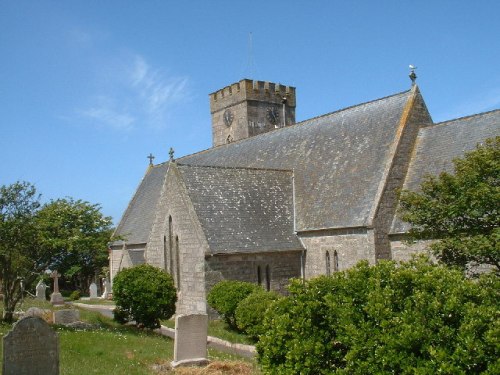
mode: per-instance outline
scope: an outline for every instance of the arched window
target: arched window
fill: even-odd
[[[262,283],[262,279],[261,268],[259,265],[257,268],[257,275],[258,285],[260,286]]]
[[[335,249],[333,256],[333,268],[334,272],[335,272],[339,271],[338,258],[338,254],[336,250]]]
[[[179,240],[178,236],[176,236],[175,241],[176,262],[176,274],[177,284],[177,288],[180,289],[180,279],[181,281],[180,274],[180,257],[179,244]]]
[[[330,255],[328,251],[327,250],[325,255],[326,271],[326,275],[329,276],[331,275],[330,260]]]
[[[167,241],[167,237],[165,236],[163,236],[163,243],[164,261],[164,268],[168,273],[168,256]]]
[[[271,286],[271,282],[270,269],[269,265],[266,265],[266,290],[269,291],[270,291]]]
[[[168,271],[172,276],[173,274],[173,227],[172,218],[173,217],[169,216],[169,223],[168,234],[169,238],[168,245]]]

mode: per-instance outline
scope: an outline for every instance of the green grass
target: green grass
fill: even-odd
[[[146,374],[158,374],[152,369],[153,365],[169,363],[173,358],[173,340],[150,331],[138,329],[132,326],[123,326],[95,312],[80,309],[80,319],[98,326],[92,329],[74,329],[62,326],[53,326],[59,335],[60,345],[60,375],[107,374],[133,375]],[[247,359],[209,349],[209,360],[235,360],[249,362],[256,368],[255,360]],[[22,306],[24,310],[33,305],[43,308],[51,308],[50,303],[34,300],[29,300]],[[0,334],[5,335],[13,326],[6,324],[0,324]],[[2,348],[0,348],[0,362],[2,359]]]
[[[103,305],[114,306],[115,304],[115,302],[111,300],[98,299],[94,299],[90,300],[91,299],[85,300],[80,300],[82,299],[74,301],[73,302],[85,304],[94,305]]]
[[[208,335],[222,339],[233,343],[237,343],[251,345],[255,345],[255,342],[246,335],[242,333],[232,330],[228,326],[224,321],[220,320],[210,320],[208,327]],[[175,321],[172,319],[168,320],[165,320],[160,323],[170,328],[175,328]]]

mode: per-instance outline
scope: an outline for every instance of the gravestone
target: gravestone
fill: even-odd
[[[9,333],[3,337],[3,375],[55,375],[59,374],[59,346],[57,334],[51,328],[44,320],[38,317],[25,317],[17,322]]]
[[[60,310],[57,310],[53,312],[53,323],[56,324],[61,324],[63,325],[73,323],[79,321],[80,317],[79,310],[73,309],[64,309]]]
[[[103,288],[104,290],[102,294],[101,298],[106,299],[108,298],[110,292],[109,287],[110,287],[110,283],[108,282],[106,278],[103,278]]]
[[[176,315],[175,324],[174,361],[171,363],[172,367],[195,365],[205,365],[208,363],[207,356],[207,336],[208,318],[207,314],[194,314],[190,315]]]
[[[53,271],[50,276],[54,279],[54,287],[53,292],[51,296],[50,302],[54,305],[60,305],[64,304],[64,300],[60,292],[59,293],[58,278],[62,276],[56,271]]]
[[[36,286],[36,298],[42,300],[46,300],[46,289],[47,287],[41,279]]]
[[[97,293],[97,285],[95,283],[91,283],[89,289],[90,299],[96,299],[98,298]]]

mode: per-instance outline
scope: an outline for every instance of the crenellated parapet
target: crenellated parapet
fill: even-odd
[[[287,98],[287,106],[294,108],[296,106],[295,87],[282,85],[279,83],[274,83],[273,82],[245,79],[227,86],[210,94],[210,109],[212,114],[226,108],[231,105],[235,105],[242,101],[257,101],[282,105],[283,98]]]

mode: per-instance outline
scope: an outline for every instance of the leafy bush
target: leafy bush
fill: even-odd
[[[498,318],[500,295],[500,279],[493,275],[483,275],[478,282],[464,278],[463,272],[434,264],[422,258],[410,262],[397,265],[393,262],[383,262],[371,267],[365,261],[348,271],[336,273],[330,277],[323,276],[304,283],[298,279],[290,284],[290,296],[280,299],[267,310],[264,322],[264,332],[257,345],[260,363],[265,371],[272,374],[333,374],[412,373],[416,374],[447,373],[500,373],[500,322]]]
[[[78,290],[76,290],[72,292],[69,296],[70,300],[75,301],[75,300],[79,300],[81,297],[81,292]]]
[[[239,329],[249,335],[254,339],[258,339],[259,335],[263,334],[263,324],[264,315],[268,307],[275,301],[280,298],[280,295],[274,292],[269,292],[259,288],[240,302],[237,307],[235,313],[236,324]]]
[[[208,304],[218,312],[224,319],[230,327],[235,329],[237,328],[236,324],[235,315],[236,309],[239,303],[249,295],[260,287],[254,284],[246,282],[230,280],[223,280],[215,285],[208,294],[207,299]]]
[[[115,320],[122,324],[127,322],[134,321],[137,325],[149,328],[158,328],[160,325],[160,319],[169,319],[175,312],[175,305],[177,298],[175,287],[172,277],[158,268],[146,264],[125,269],[119,272],[114,279],[113,286],[113,298],[116,303],[116,307],[114,311]]]

